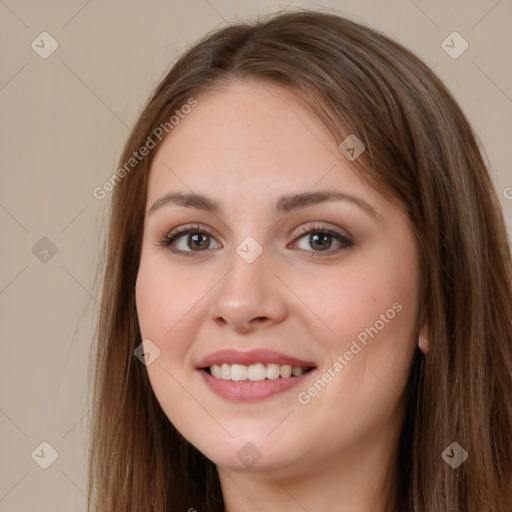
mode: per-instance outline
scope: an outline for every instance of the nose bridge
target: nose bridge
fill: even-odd
[[[276,280],[271,270],[270,251],[263,248],[253,237],[246,237],[239,245],[235,247],[229,259],[230,268],[220,282],[214,299],[211,304],[210,317],[215,321],[230,325],[236,329],[247,330],[263,321],[274,322],[281,320],[285,312],[285,297],[275,284]]]
[[[263,301],[266,294],[269,293],[266,273],[270,272],[267,267],[270,265],[268,250],[265,250],[253,237],[246,237],[239,245],[235,247],[229,260],[230,270],[221,286],[222,292],[226,298],[234,303],[237,302],[242,306],[243,304],[254,307]]]

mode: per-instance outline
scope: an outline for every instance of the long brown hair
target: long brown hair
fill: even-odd
[[[420,307],[417,318],[417,332],[425,325],[431,349],[426,356],[417,349],[412,365],[406,400],[406,411],[397,456],[398,502],[395,511],[440,512],[510,512],[512,497],[512,274],[509,244],[499,203],[471,126],[451,94],[426,65],[406,49],[375,30],[330,13],[300,10],[229,26],[213,32],[185,53],[158,85],[133,128],[120,159],[120,168],[144,145],[157,127],[168,122],[174,113],[206,89],[233,80],[257,80],[285,87],[304,100],[339,142],[354,133],[368,148],[354,163],[363,177],[400,203],[410,219],[421,255]],[[114,182],[95,367],[93,423],[89,461],[89,509],[94,503],[100,512],[183,511],[223,511],[223,500],[216,466],[184,439],[165,416],[152,391],[145,368],[134,355],[134,349],[141,343],[134,292],[140,258],[149,171],[155,148]],[[468,451],[468,459],[455,470],[442,459],[442,452],[454,441]]]

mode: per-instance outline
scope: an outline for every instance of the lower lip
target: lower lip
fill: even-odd
[[[199,370],[206,384],[215,394],[231,401],[244,402],[258,401],[291,389],[298,385],[311,375],[315,370],[313,369],[306,373],[296,377],[272,379],[268,379],[261,381],[235,381],[219,379],[213,377],[205,370]]]

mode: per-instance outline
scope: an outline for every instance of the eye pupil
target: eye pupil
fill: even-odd
[[[332,235],[325,233],[316,233],[310,235],[310,243],[312,242],[316,244],[321,244],[327,240],[330,242],[325,246],[319,245],[321,251],[322,250],[326,250],[330,248],[332,240]]]
[[[189,237],[189,242],[191,238],[193,241],[191,246],[190,242],[188,245],[190,249],[200,249],[207,248],[209,244],[209,235],[201,233],[197,233],[195,234],[194,234]],[[206,244],[204,243],[206,240]]]

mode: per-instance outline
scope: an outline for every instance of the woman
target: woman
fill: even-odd
[[[101,511],[226,511],[295,510],[384,511],[509,511],[512,500],[512,333],[511,260],[502,213],[472,130],[450,93],[418,58],[377,31],[331,14],[298,10],[257,22],[230,26],[209,35],[183,55],[157,87],[129,136],[115,180],[96,364],[94,424],[90,457],[90,505]]]

